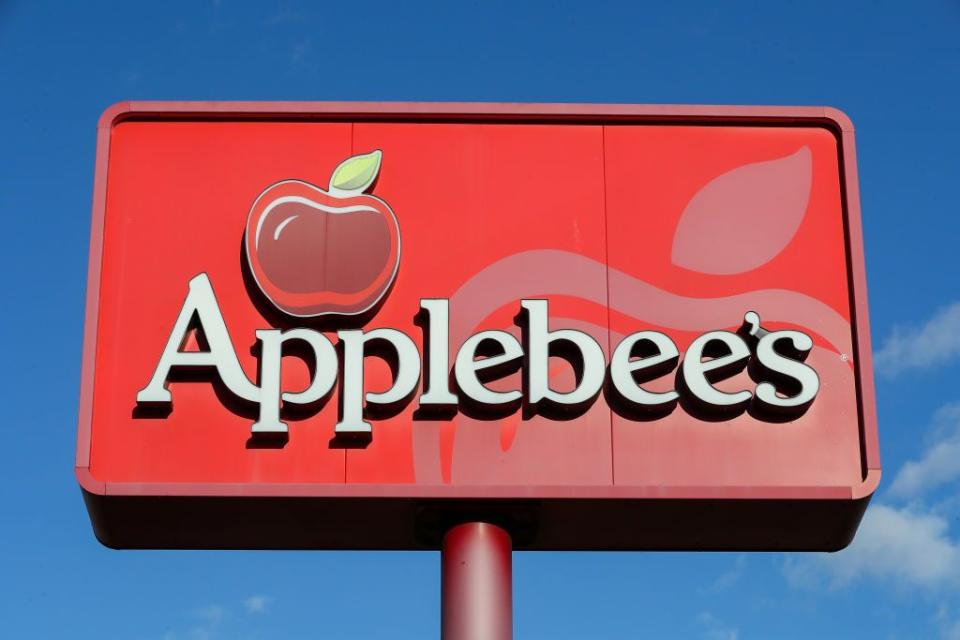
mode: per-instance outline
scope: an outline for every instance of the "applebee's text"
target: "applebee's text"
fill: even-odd
[[[172,370],[208,370],[237,398],[256,406],[258,417],[251,427],[253,434],[282,435],[288,432],[281,408],[322,405],[339,382],[340,408],[334,431],[340,436],[372,435],[371,416],[389,415],[408,405],[424,381],[417,408],[425,415],[449,415],[458,411],[497,416],[520,410],[564,418],[586,410],[603,393],[613,409],[624,415],[648,419],[671,412],[678,404],[695,416],[721,420],[747,410],[760,419],[782,422],[802,415],[816,398],[820,386],[818,374],[804,362],[814,343],[808,335],[797,330],[763,331],[758,314],[747,312],[744,326],[736,332],[721,330],[707,332],[692,341],[682,359],[676,344],[664,333],[648,330],[627,335],[616,345],[608,364],[602,347],[590,334],[570,329],[549,330],[549,301],[540,299],[521,299],[518,317],[522,338],[501,330],[485,330],[472,335],[458,347],[451,367],[449,337],[449,302],[444,299],[421,299],[425,357],[411,336],[391,328],[337,330],[337,346],[321,332],[307,328],[257,330],[260,374],[257,384],[246,376],[236,353],[208,276],[200,273],[190,281],[188,293],[148,384],[136,394],[141,405],[170,405],[173,396],[168,386]],[[294,343],[307,350],[315,364],[308,387],[298,391],[281,389],[283,355]],[[392,384],[383,392],[364,389],[364,361],[369,354],[386,358],[393,372]],[[551,387],[548,366],[551,358],[563,358],[576,370],[574,388],[561,391]],[[716,386],[747,368],[754,387],[723,391]],[[521,370],[523,383],[516,389],[491,388],[491,382]],[[203,332],[204,350],[183,351],[190,330]],[[644,383],[673,374],[673,389],[652,391]]]

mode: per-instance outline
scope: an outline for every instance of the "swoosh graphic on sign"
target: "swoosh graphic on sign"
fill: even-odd
[[[836,353],[852,354],[851,324],[834,309],[809,295],[783,289],[765,289],[716,298],[699,298],[684,296],[665,290],[588,257],[567,251],[547,249],[521,252],[504,258],[490,265],[465,282],[450,298],[450,330],[451,362],[457,348],[493,312],[520,299],[554,296],[577,298],[607,307],[607,287],[598,287],[597,282],[609,281],[609,289],[617,296],[610,309],[624,315],[662,328],[698,332],[739,326],[746,310],[756,310],[764,323],[787,322],[816,333],[832,345]],[[452,470],[458,424],[471,419],[459,414],[450,422],[420,422],[415,425],[413,436],[415,472],[419,482],[450,483],[454,474]],[[496,458],[507,455],[517,440],[518,415],[500,421],[501,430],[488,423],[489,443],[471,442],[472,468],[477,466],[478,458],[490,458],[490,474],[496,474]],[[606,351],[606,328],[579,319],[567,318],[560,324],[588,332],[600,341]],[[623,337],[611,329],[611,342]],[[851,374],[852,360],[843,367]],[[815,350],[824,356],[828,353],[819,347]]]
[[[500,307],[520,299],[559,295],[581,298],[603,306],[608,306],[606,289],[595,286],[598,281],[609,277],[610,290],[616,294],[610,310],[665,328],[699,332],[740,325],[744,311],[755,310],[764,322],[786,322],[809,329],[826,339],[840,353],[852,353],[852,343],[849,322],[831,307],[808,295],[784,289],[765,289],[717,298],[687,297],[662,289],[619,270],[608,268],[606,264],[578,254],[557,250],[533,250],[508,256],[482,270],[461,286],[450,298],[451,320],[451,345],[460,345],[488,315]]]

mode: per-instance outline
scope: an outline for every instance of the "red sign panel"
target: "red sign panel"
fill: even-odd
[[[511,530],[518,549],[763,548],[828,549],[848,544],[880,476],[852,128],[847,117],[829,108],[792,108],[447,104],[233,103],[124,103],[106,111],[99,129],[77,462],[77,472],[99,539],[117,547],[435,548],[444,528],[465,518],[493,521]]]

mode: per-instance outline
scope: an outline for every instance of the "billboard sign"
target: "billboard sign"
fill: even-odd
[[[99,130],[76,471],[99,539],[115,547],[305,548],[437,548],[442,533],[458,522],[481,519],[505,527],[519,549],[831,549],[847,544],[880,477],[852,125],[835,109],[681,106],[307,103],[121,103],[104,113]]]

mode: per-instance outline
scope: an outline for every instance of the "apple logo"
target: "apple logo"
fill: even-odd
[[[375,150],[369,153],[353,156],[339,164],[333,172],[327,191],[302,180],[284,180],[268,186],[255,200],[248,215],[244,243],[249,270],[261,292],[277,309],[290,316],[305,318],[333,315],[357,316],[374,308],[387,292],[397,272],[400,254],[400,234],[396,217],[385,201],[364,192],[372,187],[379,173],[383,152]]]

